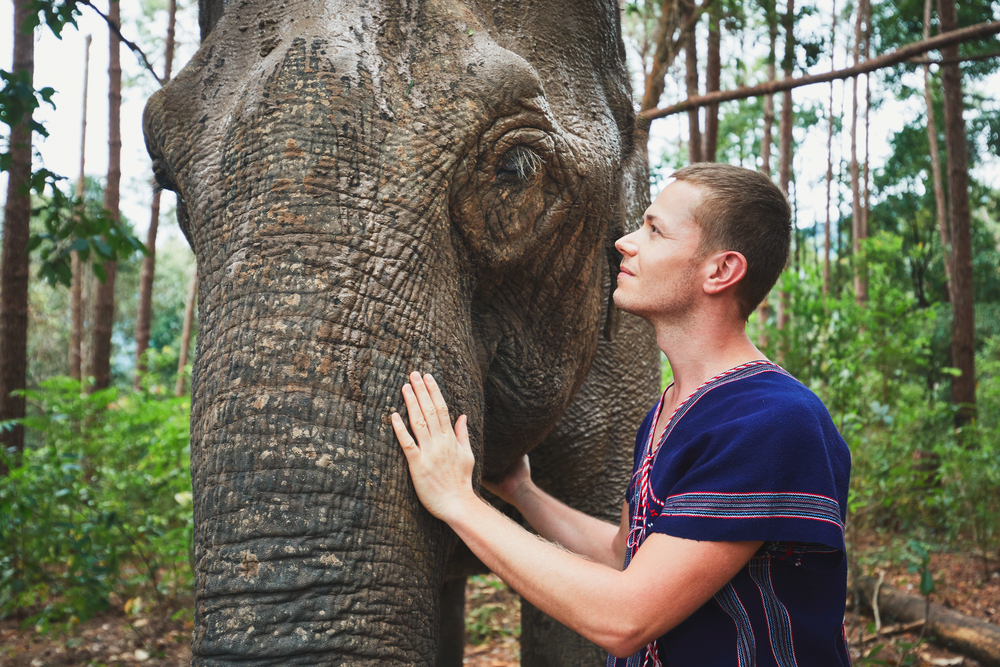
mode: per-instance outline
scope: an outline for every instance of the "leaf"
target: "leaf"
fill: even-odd
[[[920,587],[921,595],[926,597],[935,591],[935,583],[931,574],[928,570],[924,569],[921,573]]]
[[[96,252],[103,258],[107,260],[114,260],[115,255],[107,242],[103,239],[99,238],[95,238],[93,241],[93,246]]]

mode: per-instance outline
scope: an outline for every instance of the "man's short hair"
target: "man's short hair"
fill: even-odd
[[[776,283],[788,260],[791,234],[791,210],[785,195],[768,177],[757,171],[721,163],[698,163],[681,168],[672,174],[674,179],[698,186],[701,196],[701,202],[694,214],[702,235],[699,252],[704,255],[719,251],[732,250],[741,253],[747,260],[746,276],[735,285],[735,294],[741,317],[747,319]]]

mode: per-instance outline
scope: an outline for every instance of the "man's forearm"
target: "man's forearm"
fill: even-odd
[[[515,505],[527,522],[543,537],[559,544],[570,551],[619,570],[624,566],[624,540],[617,540],[619,526],[601,520],[570,507],[543,491],[532,482],[527,482],[515,498]]]
[[[747,562],[761,543],[727,543],[699,542],[658,534],[651,534],[626,570],[607,566],[562,550],[529,533],[476,496],[467,499],[460,509],[443,517],[472,551],[490,568],[537,608],[581,635],[619,657],[627,656],[678,624],[706,601]]]
[[[580,553],[593,560],[589,561],[546,542],[531,534],[486,503],[471,506],[460,518],[448,522],[482,562],[539,609],[605,649],[620,654],[629,644],[630,627],[620,599],[622,591],[617,580],[623,575],[620,563],[609,566],[592,554]],[[544,493],[535,502],[546,505],[543,515],[553,516],[547,501],[556,502],[570,513],[576,513],[594,523],[604,525],[613,536],[615,527],[573,510]],[[554,527],[555,532],[566,533],[575,522],[567,512],[555,511],[559,519],[542,521],[543,526]],[[530,512],[539,505],[530,502],[525,508]],[[561,544],[568,549],[576,551],[571,544]],[[607,536],[606,543],[610,544],[612,536]]]

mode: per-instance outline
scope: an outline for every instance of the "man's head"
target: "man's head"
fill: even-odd
[[[691,313],[700,295],[730,295],[735,313],[744,322],[775,283],[787,260],[790,241],[790,210],[784,195],[766,176],[743,168],[718,164],[699,164],[677,170],[675,180],[660,193],[646,210],[642,227],[616,241],[616,246],[623,256],[614,299],[617,307],[652,321],[678,321]]]
[[[703,256],[720,251],[732,250],[741,253],[746,260],[746,274],[735,286],[735,294],[741,316],[746,320],[776,282],[787,262],[791,235],[791,212],[786,197],[768,177],[759,172],[740,167],[717,163],[698,163],[674,171],[673,178],[697,187],[702,196],[692,215],[701,232],[699,254]]]

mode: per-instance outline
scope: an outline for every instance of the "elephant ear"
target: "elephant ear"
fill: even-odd
[[[605,248],[608,270],[608,288],[606,313],[603,331],[603,336],[606,341],[613,342],[618,330],[620,317],[620,312],[614,304],[613,295],[617,286],[617,278],[620,268],[621,255],[615,247],[615,242],[625,234],[624,211],[609,226],[605,239]]]

